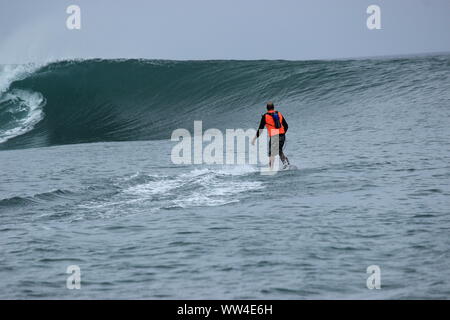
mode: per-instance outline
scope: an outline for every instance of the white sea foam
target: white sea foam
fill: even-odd
[[[245,176],[257,172],[257,168],[249,166],[226,166],[222,167],[194,169],[186,173],[174,175],[144,175],[140,173],[118,179],[117,186],[123,188],[122,192],[118,193],[113,199],[109,198],[107,202],[102,199],[91,201],[82,205],[83,209],[100,210],[105,213],[115,214],[112,212],[129,211],[131,207],[138,212],[140,208],[145,208],[145,212],[149,212],[149,207],[145,203],[151,203],[152,212],[164,208],[179,208],[219,206],[239,202],[249,192],[264,189],[264,184],[260,181],[255,181]],[[132,181],[136,179],[146,180],[144,182]]]
[[[164,179],[164,180],[149,182],[150,183],[139,184],[128,188],[123,192],[134,195],[139,195],[147,197],[152,195],[163,194],[182,185],[182,182],[178,180],[168,180]]]
[[[13,107],[8,108],[8,110],[0,110],[0,112],[7,112],[13,115],[16,119],[11,123],[7,124],[6,128],[0,128],[0,144],[12,138],[23,134],[33,129],[36,124],[44,118],[44,114],[42,109],[45,104],[45,98],[38,92],[34,92],[26,90],[9,90],[12,83],[19,80],[23,79],[32,73],[42,65],[35,64],[26,64],[22,65],[8,65],[0,66],[0,103],[12,102]],[[24,111],[27,114],[23,115]],[[20,113],[20,117],[17,115]]]
[[[37,64],[23,64],[21,65],[0,65],[0,94],[1,94],[7,91],[12,83],[12,82],[24,79],[27,76],[31,74],[43,65]]]
[[[137,197],[143,201],[155,199],[155,196],[162,196],[167,197],[164,204],[165,207],[170,207],[177,206],[181,207],[204,206],[213,206],[222,205],[239,201],[238,195],[247,192],[260,189],[264,187],[261,181],[248,181],[248,179],[235,179],[236,176],[244,176],[257,171],[256,168],[249,166],[225,166],[221,168],[207,168],[195,169],[190,172],[170,177],[160,177],[161,180],[153,181],[140,184],[125,189],[124,193]]]
[[[23,134],[33,129],[36,124],[44,118],[44,113],[42,108],[45,104],[45,99],[40,93],[23,90],[16,90],[7,93],[2,97],[2,101],[11,100],[14,102],[14,107],[7,111],[13,114],[26,111],[26,115],[13,123],[14,127],[2,130],[0,127],[0,144],[12,138]]]
[[[253,173],[259,171],[254,166],[248,165],[231,165],[229,166],[225,166],[213,168],[207,168],[195,169],[185,174],[180,175],[183,177],[194,177],[204,175],[209,173],[217,175],[230,175],[234,176],[245,175]]]

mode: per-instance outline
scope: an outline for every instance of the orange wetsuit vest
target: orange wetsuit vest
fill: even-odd
[[[265,117],[265,124],[268,131],[270,137],[271,137],[278,134],[285,134],[285,129],[282,123],[283,123],[283,115],[279,112],[274,110],[270,110],[264,115]],[[280,127],[281,128],[276,128],[274,119],[272,115],[270,114],[277,112],[279,117]]]

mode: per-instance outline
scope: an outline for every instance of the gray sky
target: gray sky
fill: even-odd
[[[450,0],[126,0],[0,0],[0,64],[44,61],[67,58],[151,58],[174,59],[321,59],[423,53],[450,51]],[[66,25],[66,8],[73,3],[81,7],[82,30],[67,30]],[[371,3],[381,6],[382,30],[369,30],[366,25],[367,16],[366,9]]]

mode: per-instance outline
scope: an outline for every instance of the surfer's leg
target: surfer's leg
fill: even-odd
[[[290,164],[287,156],[284,156],[286,155],[282,152],[284,151],[280,151],[280,158],[284,165],[288,165]]]
[[[283,151],[283,149],[285,141],[285,135],[283,134],[284,135],[280,135],[279,142],[279,153],[280,159],[284,165],[285,166],[289,165],[289,161],[287,157],[285,155]]]
[[[278,136],[272,136],[274,137],[270,137],[269,144],[269,168],[271,169],[273,168],[275,156],[278,154],[278,145],[279,141]],[[273,138],[275,139],[272,139]]]
[[[269,159],[269,166],[272,170],[274,164],[274,160],[275,156],[270,156]]]

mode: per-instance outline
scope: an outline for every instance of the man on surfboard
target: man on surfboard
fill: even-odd
[[[284,155],[283,151],[283,147],[285,142],[285,135],[288,129],[288,124],[285,119],[283,115],[278,111],[276,111],[273,102],[268,102],[266,108],[267,106],[267,112],[263,114],[261,119],[260,124],[255,137],[253,138],[252,143],[254,145],[256,140],[259,136],[264,127],[267,127],[268,133],[270,138],[269,145],[269,165],[272,169],[274,162],[275,157],[278,153],[283,164],[283,169],[285,169],[289,166],[289,162],[288,158]]]

